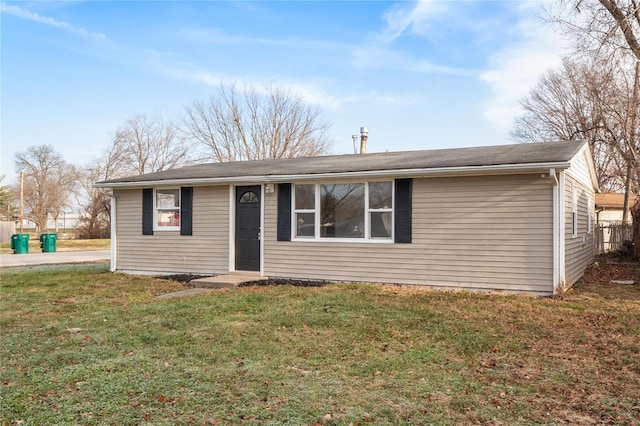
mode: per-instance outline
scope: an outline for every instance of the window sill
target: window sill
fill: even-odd
[[[301,242],[324,243],[341,243],[372,244],[392,244],[395,242],[391,239],[375,239],[353,238],[292,238],[291,241],[294,242]]]
[[[180,231],[180,227],[178,226],[165,226],[167,227],[163,227],[153,228],[154,232],[173,231]]]

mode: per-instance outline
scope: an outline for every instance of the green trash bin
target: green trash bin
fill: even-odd
[[[40,235],[40,247],[42,250],[42,252],[56,252],[56,248],[57,234],[55,233],[44,233]]]
[[[28,253],[28,247],[30,234],[13,234],[11,237],[11,248],[15,254],[23,254]]]

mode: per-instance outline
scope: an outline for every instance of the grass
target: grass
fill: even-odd
[[[57,239],[56,244],[56,251],[71,251],[94,250],[106,250],[110,249],[110,239]],[[29,241],[29,252],[32,253],[41,252],[40,244],[38,235],[31,235]],[[10,247],[10,243],[2,243],[0,246],[0,254],[8,254],[13,252]]]
[[[407,287],[335,284],[322,287],[272,286],[218,290],[186,298],[159,300],[154,296],[185,288],[180,283],[149,277],[108,273],[104,265],[92,265],[3,270],[0,306],[2,338],[0,345],[1,409],[3,425],[76,424],[166,425],[181,424],[587,424],[638,424],[640,413],[640,286],[608,284],[609,277],[640,279],[640,267],[603,264],[571,292],[556,298],[435,291]]]

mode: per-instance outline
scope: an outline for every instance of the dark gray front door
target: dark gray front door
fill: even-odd
[[[235,230],[235,269],[241,271],[260,271],[260,229],[261,215],[260,204],[261,186],[238,186],[236,189],[236,207]]]

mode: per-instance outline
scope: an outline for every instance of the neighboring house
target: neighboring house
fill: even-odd
[[[205,164],[96,183],[95,187],[112,188],[112,270],[134,273],[173,273],[224,274],[236,271],[248,271],[271,277],[421,285],[435,288],[525,292],[540,295],[555,294],[578,280],[593,257],[592,221],[594,193],[598,189],[592,156],[587,142],[564,142],[319,157]]]
[[[616,193],[602,193],[595,196],[596,219],[598,224],[608,225],[612,223],[622,223],[624,207],[624,194]],[[631,224],[632,220],[631,209],[636,201],[637,197],[632,194],[630,196],[628,209],[627,222]]]
[[[616,193],[604,193],[595,195],[596,223],[595,248],[597,254],[624,249],[625,241],[632,240],[632,226],[633,218],[630,211],[637,199],[636,195],[630,194],[628,213],[626,223],[623,223],[624,199],[624,194]]]
[[[75,230],[78,226],[80,215],[76,213],[68,213],[64,212],[58,217],[57,221],[53,218],[50,215],[47,220],[47,231],[41,231],[46,232],[52,230],[64,233],[71,230]],[[29,219],[23,219],[23,229],[27,231],[35,231],[37,227],[36,223]],[[19,221],[16,221],[16,228],[20,227]]]

